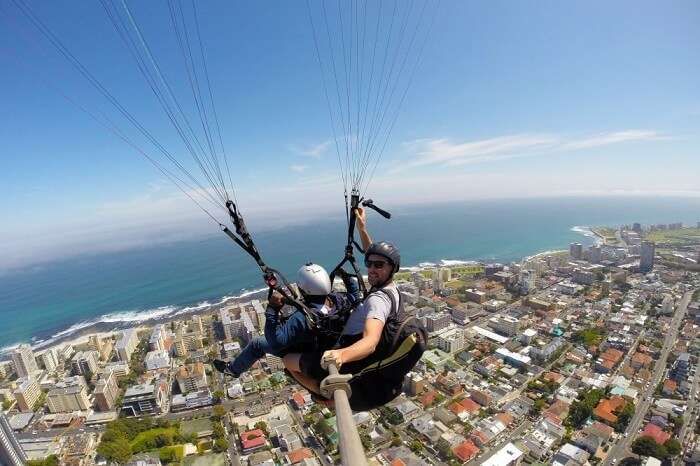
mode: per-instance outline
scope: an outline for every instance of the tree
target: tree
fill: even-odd
[[[221,421],[224,417],[226,413],[226,411],[224,407],[220,405],[218,405],[213,407],[212,414],[212,420],[217,421]],[[215,392],[214,395],[215,397],[217,392]]]
[[[402,442],[400,438],[401,437],[395,436],[392,438],[391,445],[392,447],[396,447],[401,445]]]
[[[42,460],[30,460],[26,462],[27,466],[59,466],[59,458],[55,455],[51,455]]]
[[[664,445],[659,445],[653,438],[646,436],[642,436],[635,440],[632,445],[632,451],[636,454],[642,456],[653,456],[659,459],[665,459],[668,455],[668,451]]]
[[[109,461],[114,461],[118,463],[123,464],[128,461],[132,454],[131,448],[128,439],[123,437],[119,437],[109,442],[101,442],[96,451],[102,456]]]
[[[229,445],[228,441],[224,438],[217,438],[214,443],[213,450],[218,453],[224,452],[228,450],[229,446]]]
[[[418,453],[424,449],[424,445],[418,440],[413,440],[410,445],[410,449],[415,453]]]
[[[7,410],[13,405],[12,401],[8,399],[7,399],[3,401],[2,405],[2,409],[6,411]]]
[[[267,425],[264,421],[259,421],[253,426],[257,429],[263,430],[262,431],[266,434],[264,435],[269,436],[269,433]]]
[[[681,445],[677,439],[671,438],[664,443],[664,447],[666,448],[668,455],[673,456],[671,457],[676,456],[681,453],[682,447],[681,449]]]
[[[216,438],[224,438],[225,436],[225,431],[223,425],[219,422],[215,422],[213,425],[213,436]]]

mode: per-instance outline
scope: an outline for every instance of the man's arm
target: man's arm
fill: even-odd
[[[368,318],[366,321],[362,339],[350,346],[339,350],[341,353],[341,364],[349,362],[361,360],[367,357],[373,353],[380,340],[382,332],[385,323],[375,318]]]
[[[361,208],[356,209],[356,223],[357,229],[359,233],[363,249],[367,250],[372,243],[371,237],[367,229],[366,218],[366,213],[365,209],[360,207]]]

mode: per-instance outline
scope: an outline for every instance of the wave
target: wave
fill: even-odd
[[[478,262],[476,261],[460,260],[442,259],[439,261],[439,265],[443,267],[457,266],[464,265],[471,265],[478,264]]]
[[[587,237],[595,240],[595,244],[600,244],[604,241],[600,237],[593,232],[590,227],[586,226],[574,226],[569,230],[577,233]]]
[[[267,288],[260,288],[256,289],[242,289],[238,295],[224,296],[213,303],[205,300],[194,305],[184,306],[167,305],[145,310],[139,310],[119,311],[102,315],[96,318],[79,322],[44,339],[33,339],[31,343],[33,348],[37,350],[51,346],[76,334],[86,329],[104,324],[108,324],[113,329],[125,328],[149,321],[166,319],[186,314],[202,312],[208,309],[219,307],[231,301],[245,299],[267,290]],[[0,348],[0,355],[9,353],[21,343],[17,343]]]

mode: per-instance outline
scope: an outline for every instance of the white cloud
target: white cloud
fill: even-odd
[[[290,146],[290,149],[297,154],[318,159],[322,158],[328,150],[334,140],[328,140],[317,144],[308,144],[300,146],[294,145]]]
[[[474,163],[548,154],[587,149],[623,143],[640,142],[664,139],[658,132],[646,130],[624,130],[624,131],[600,133],[579,138],[574,138],[551,134],[517,134],[457,143],[445,138],[437,139],[422,139],[404,143],[408,150],[414,153],[414,157],[396,167],[395,171],[424,166],[436,166],[451,167]]]
[[[291,165],[290,168],[293,172],[299,173],[303,173],[308,167],[309,166],[303,165]]]

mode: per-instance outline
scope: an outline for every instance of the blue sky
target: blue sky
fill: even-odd
[[[500,197],[625,194],[700,195],[698,150],[700,118],[700,5],[696,2],[468,2],[443,0],[438,7],[434,30],[368,194],[389,204]],[[0,100],[2,104],[0,131],[0,186],[0,239],[5,267],[84,250],[141,244],[177,224],[179,235],[199,234],[212,228],[205,218],[139,155],[70,104],[45,82],[49,82],[90,110],[118,115],[31,27],[10,1],[0,9]],[[200,2],[199,13],[216,103],[240,201],[256,227],[295,221],[342,206],[336,155],[305,2]],[[180,154],[182,146],[114,31],[99,2],[29,2],[35,12],[102,83],[165,145]],[[169,27],[166,2],[128,2],[179,95],[188,96],[179,54]],[[311,0],[312,14],[320,14],[320,1]],[[41,233],[49,228],[54,234],[50,239]],[[427,10],[433,12],[437,2],[429,2]]]

